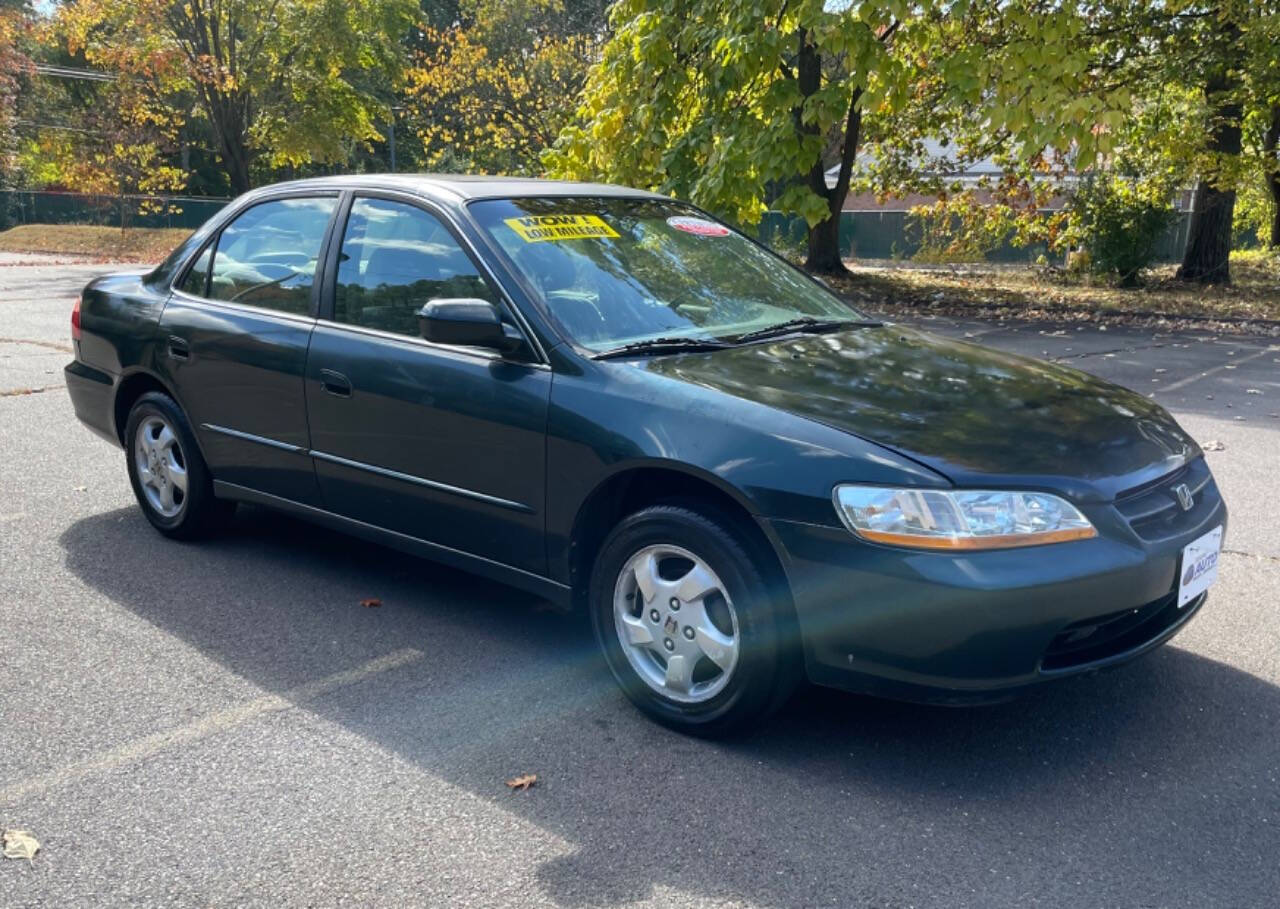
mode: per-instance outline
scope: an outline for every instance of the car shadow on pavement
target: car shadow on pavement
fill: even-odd
[[[1073,892],[1087,903],[1212,904],[1260,904],[1271,897],[1280,847],[1280,689],[1256,677],[1172,646],[1121,670],[1045,687],[1009,704],[967,710],[897,704],[803,688],[778,717],[749,737],[721,744],[682,737],[645,721],[616,693],[581,617],[563,615],[521,592],[256,509],[243,508],[229,532],[199,545],[165,541],[131,508],[74,523],[60,538],[70,570],[110,600],[269,692],[277,693],[411,646],[423,657],[298,706],[561,837],[572,848],[536,870],[545,896],[568,906],[616,905],[670,893],[766,905],[906,905],[940,890],[956,895],[951,904],[1063,903]],[[513,796],[502,781],[524,771],[540,774],[537,788]],[[361,608],[366,597],[381,598],[382,608]]]

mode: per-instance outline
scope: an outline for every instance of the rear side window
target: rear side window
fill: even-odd
[[[178,289],[188,294],[202,297],[206,296],[210,261],[212,257],[213,245],[211,243],[204,248],[179,285]]]
[[[336,198],[292,198],[265,202],[248,209],[223,229],[215,247],[207,296],[213,299],[234,302],[296,314],[309,314],[312,288],[321,247],[328,223],[337,202]]]
[[[382,199],[358,198],[353,203],[344,232],[334,297],[334,320],[414,337],[419,337],[417,312],[433,298],[475,297],[496,303],[497,299],[457,241],[435,216],[412,205]]]

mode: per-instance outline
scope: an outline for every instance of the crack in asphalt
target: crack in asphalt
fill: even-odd
[[[1147,345],[1132,346],[1075,354],[1051,357],[1050,361],[1059,362],[1067,360],[1079,360],[1093,357],[1106,356],[1110,354],[1129,353],[1146,350],[1165,348],[1169,344],[1163,343]]]
[[[73,347],[61,343],[41,340],[4,337],[0,337],[0,343],[22,344],[38,346],[66,353],[73,353]]]
[[[1248,557],[1271,562],[1280,563],[1280,556],[1265,554],[1253,553],[1245,551],[1229,549],[1221,549],[1223,554]]]

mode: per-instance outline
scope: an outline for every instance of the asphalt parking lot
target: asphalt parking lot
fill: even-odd
[[[1203,334],[931,320],[924,327],[1037,356],[1054,357],[1156,396],[1198,440],[1222,445],[1206,455],[1233,512],[1219,582],[1202,614],[1171,645],[1124,669],[1044,688],[1012,704],[965,710],[897,705],[808,688],[755,737],[723,745],[682,738],[640,719],[605,677],[584,624],[516,591],[260,511],[242,508],[230,533],[198,546],[168,542],[152,531],[134,505],[120,454],[77,424],[62,386],[70,307],[79,287],[103,266],[0,263],[0,827],[30,829],[43,844],[35,862],[0,860],[0,906],[138,905],[797,906],[1274,906],[1280,880],[1280,341]],[[513,793],[503,781],[526,772],[539,775],[535,788]]]

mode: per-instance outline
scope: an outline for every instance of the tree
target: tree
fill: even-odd
[[[1268,244],[1271,248],[1280,250],[1280,103],[1274,103],[1267,112],[1267,119],[1262,146],[1262,156],[1265,183],[1272,203]]]
[[[1088,158],[1111,141],[1096,125],[1119,122],[1128,96],[1093,72],[1089,55],[1070,49],[1084,22],[1076,8],[1021,0],[981,5],[963,0],[897,2],[790,0],[620,0],[610,15],[615,34],[588,79],[579,121],[569,127],[543,160],[552,172],[570,177],[601,177],[677,193],[742,223],[754,224],[768,205],[803,216],[809,225],[807,268],[820,272],[839,272],[838,224],[862,139],[924,92],[934,93],[942,110],[964,110],[992,136],[1005,136],[1025,159],[1041,156],[1046,148],[1075,146]],[[836,177],[828,187],[826,170],[835,166]]]
[[[412,125],[423,147],[423,163],[430,168],[497,173],[538,173],[540,152],[550,146],[572,115],[591,61],[597,57],[603,29],[606,0],[466,0],[459,5],[458,18],[446,26],[426,26],[406,82],[406,120]]]
[[[1203,88],[1209,120],[1205,145],[1209,158],[1206,171],[1196,186],[1187,243],[1177,277],[1183,280],[1204,283],[1230,283],[1229,261],[1236,190],[1229,170],[1241,157],[1243,109],[1240,73],[1231,57],[1240,44],[1241,30],[1231,19],[1216,17],[1208,32],[1200,34],[1206,53]]]
[[[1115,1],[1106,5],[1129,26],[1121,58],[1137,92],[1153,98],[1171,86],[1198,91],[1204,104],[1200,113],[1185,122],[1187,154],[1184,177],[1195,184],[1194,203],[1187,244],[1178,276],[1184,280],[1206,284],[1229,283],[1233,216],[1238,189],[1260,173],[1271,174],[1275,166],[1266,164],[1265,137],[1261,148],[1252,148],[1244,142],[1247,122],[1269,118],[1272,107],[1280,104],[1280,4],[1273,0],[1146,0],[1138,4]]]
[[[22,45],[30,24],[31,10],[27,0],[0,0],[0,190],[9,189],[13,183],[17,164],[16,106],[21,83],[30,69],[31,62]],[[0,203],[0,229],[8,227],[10,215],[7,195]]]
[[[810,225],[807,266],[815,271],[841,271],[838,243],[838,213],[847,190],[866,106],[897,86],[883,81],[871,86],[872,75],[891,72],[894,37],[902,24],[886,9],[863,7],[864,14],[827,12],[822,2],[745,4],[720,0],[666,4],[650,0],[621,0],[610,14],[615,34],[588,80],[580,122],[566,130],[544,160],[553,173],[570,177],[599,178],[652,187],[684,196],[742,223],[758,222],[771,187],[778,189],[774,207],[804,216]],[[823,152],[829,144],[838,152],[841,169],[835,187],[826,186]]]
[[[364,142],[380,138],[377,123],[386,118],[387,106],[370,84],[396,85],[404,63],[401,42],[418,12],[414,0],[73,0],[60,9],[61,24],[73,51],[82,48],[88,62],[107,70],[146,76],[171,95],[190,94],[200,115],[207,121],[234,193],[247,191],[260,168],[347,161],[351,141]]]
[[[74,133],[52,130],[41,133],[40,160],[47,170],[45,179],[65,189],[88,194],[117,196],[117,221],[123,231],[131,215],[164,211],[168,203],[147,196],[174,193],[186,188],[188,172],[174,163],[177,139],[184,121],[161,100],[150,95],[145,84],[124,76],[113,82],[100,85],[92,95],[93,103],[77,111],[79,125]],[[78,141],[65,141],[72,134]]]

